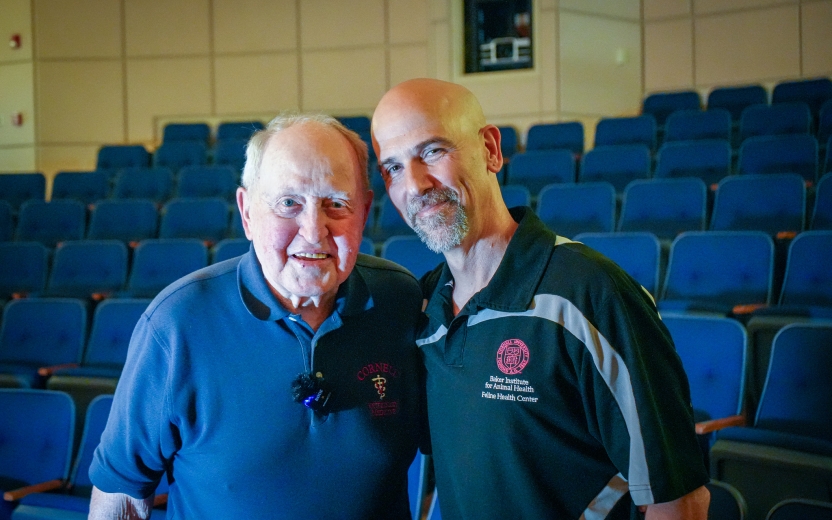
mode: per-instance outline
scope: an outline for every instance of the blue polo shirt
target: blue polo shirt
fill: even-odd
[[[409,518],[407,470],[415,454],[421,428],[421,361],[413,338],[422,298],[415,278],[396,264],[360,254],[354,270],[338,290],[334,312],[314,334],[299,318],[287,312],[270,291],[253,250],[241,257],[215,264],[185,277],[165,289],[150,305],[135,329],[109,420],[89,472],[92,482],[103,491],[124,493],[137,498],[149,496],[164,475],[171,480],[167,518],[272,518],[338,519]],[[332,388],[331,413],[319,414],[292,400],[291,383],[299,373],[320,372]]]

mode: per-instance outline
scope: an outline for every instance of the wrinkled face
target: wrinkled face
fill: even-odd
[[[345,137],[336,130],[317,123],[302,123],[282,130],[267,143],[257,180],[248,190],[238,189],[238,201],[247,237],[252,241],[266,279],[274,291],[298,305],[298,299],[310,298],[314,301],[323,296],[334,295],[353,269],[361,242],[363,230],[372,200],[372,193],[366,191],[361,181],[356,154]]]

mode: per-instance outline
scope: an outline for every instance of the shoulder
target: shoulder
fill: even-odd
[[[187,307],[199,302],[207,302],[210,297],[211,293],[225,292],[230,289],[237,293],[237,268],[241,257],[236,257],[206,267],[193,272],[175,281],[160,292],[153,300],[145,312],[149,318],[162,309],[164,313],[175,312],[180,308]]]
[[[402,266],[388,260],[369,255],[359,254],[354,269],[360,274],[374,298],[417,299],[421,302],[421,293],[418,282],[414,275]]]

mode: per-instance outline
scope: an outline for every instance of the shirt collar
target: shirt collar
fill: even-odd
[[[237,269],[238,287],[241,298],[248,311],[258,319],[266,321],[274,321],[287,318],[290,314],[274,295],[264,276],[262,268],[252,245],[248,253],[242,256]],[[355,267],[347,279],[339,288],[336,296],[333,314],[337,313],[342,316],[355,315],[373,308],[373,301],[366,282],[358,269]]]

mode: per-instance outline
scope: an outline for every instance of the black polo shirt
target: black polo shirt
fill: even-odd
[[[454,318],[452,303],[453,278],[445,263],[423,278],[423,289],[430,298],[426,308],[427,324],[419,341],[427,369],[428,409],[442,516],[453,519],[629,518],[634,504],[641,505],[675,500],[709,481],[694,434],[688,383],[671,340],[649,295],[614,263],[589,248],[552,234],[528,208],[515,208],[511,214],[520,224],[493,279]]]

